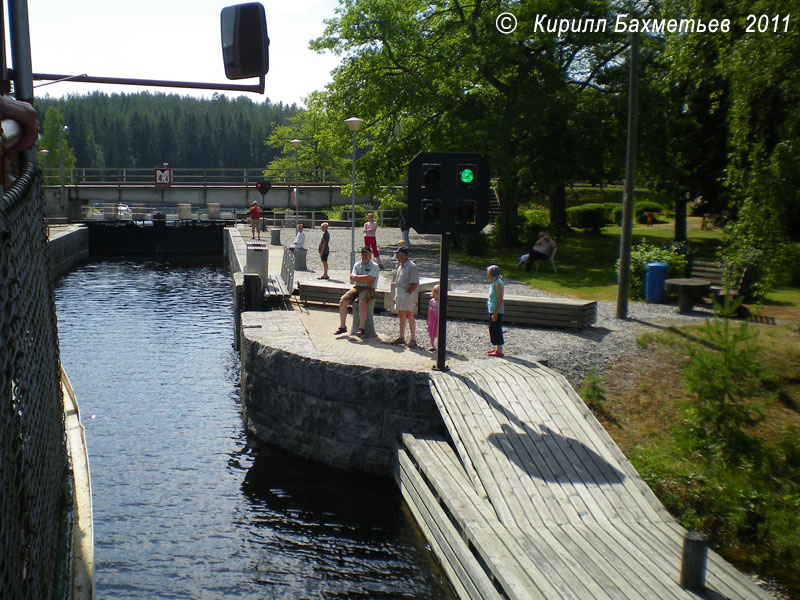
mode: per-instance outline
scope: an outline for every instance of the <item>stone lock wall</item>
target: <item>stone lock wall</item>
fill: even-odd
[[[241,335],[242,394],[246,427],[259,441],[279,446],[296,454],[337,467],[390,477],[394,452],[404,431],[420,435],[443,432],[444,426],[429,389],[429,375],[427,370],[400,369],[360,364],[319,352],[312,345],[295,311],[242,312]]]

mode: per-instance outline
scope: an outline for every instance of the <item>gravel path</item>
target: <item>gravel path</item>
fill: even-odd
[[[645,331],[654,331],[674,322],[699,322],[712,314],[709,308],[699,305],[691,315],[678,315],[675,306],[629,302],[628,320],[616,319],[616,303],[600,301],[598,305],[598,318],[595,326],[579,330],[504,325],[505,346],[503,351],[508,355],[528,354],[547,361],[551,367],[563,374],[572,385],[577,387],[594,366],[601,374],[604,366],[632,353],[643,352],[634,340]],[[447,351],[467,357],[484,358],[490,347],[487,322],[449,321],[447,329]],[[439,272],[439,236],[418,234],[411,232],[411,258],[416,262],[423,276],[437,277]],[[449,269],[451,289],[486,294],[489,287],[485,271],[451,261]],[[351,229],[328,229],[331,236],[330,271],[349,271]],[[386,269],[381,276],[391,277],[391,251],[401,238],[399,229],[379,227],[377,235],[382,260]],[[502,274],[508,294],[546,297],[552,296],[513,279],[512,272]],[[305,232],[309,269],[322,272],[316,251],[322,232],[316,228]],[[385,339],[397,335],[398,325],[396,315],[376,314],[375,324],[378,334]],[[424,319],[417,319],[417,335],[420,345],[428,342]],[[286,246],[294,239],[294,231],[285,228],[280,236]],[[355,244],[357,253],[363,244],[362,232],[357,228]],[[491,264],[487,256],[487,267]]]

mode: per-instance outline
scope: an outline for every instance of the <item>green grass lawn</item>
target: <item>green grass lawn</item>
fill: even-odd
[[[521,248],[513,249],[491,250],[487,256],[470,256],[462,251],[452,251],[451,256],[453,260],[479,268],[484,268],[493,263],[499,265],[503,275],[526,283],[531,287],[557,295],[584,299],[613,301],[617,300],[617,280],[616,263],[619,253],[621,227],[605,227],[601,235],[589,235],[578,231],[555,239],[559,246],[555,259],[557,272],[553,273],[549,264],[542,263],[538,272],[513,271],[512,267],[519,261],[519,256],[528,250]],[[688,239],[701,260],[714,260],[721,238],[720,229],[701,230],[699,217],[689,217],[687,228]],[[633,231],[633,245],[643,242],[660,243],[672,240],[674,236],[674,222],[663,220],[651,227],[635,224]],[[800,289],[782,285],[767,296],[767,305],[773,303],[784,306],[800,306]]]

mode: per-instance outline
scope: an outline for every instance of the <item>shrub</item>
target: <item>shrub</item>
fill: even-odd
[[[526,248],[531,247],[538,240],[540,231],[549,230],[550,226],[550,219],[549,210],[541,206],[535,206],[523,210],[520,214],[520,238]]]
[[[392,227],[399,227],[399,218],[401,213],[407,209],[407,204],[404,202],[397,199],[393,196],[385,197],[381,201],[378,210],[385,211],[392,211],[383,218],[383,226]]]
[[[355,205],[355,218],[357,229],[366,221],[366,216],[368,212],[373,212],[373,208],[363,205]],[[350,215],[351,205],[343,205],[338,208],[338,212],[336,216],[338,220],[350,220]]]
[[[664,212],[661,204],[651,201],[634,202],[634,219],[639,223],[646,223],[647,221],[646,213],[660,213]]]
[[[726,266],[725,279],[726,285],[735,288],[738,283],[737,279],[744,271],[745,275],[742,288],[742,295],[746,298],[761,301],[767,292],[772,288],[774,281],[774,274],[770,279],[765,271],[765,258],[764,253],[761,249],[730,245],[720,252],[721,262]]]
[[[762,384],[765,368],[757,342],[758,331],[751,328],[748,322],[742,322],[734,326],[729,318],[721,318],[720,313],[730,314],[736,308],[727,297],[725,307],[715,306],[716,318],[706,320],[696,339],[688,341],[686,347],[690,359],[683,370],[686,390],[692,399],[684,405],[690,420],[687,429],[693,443],[702,450],[722,459],[728,463],[738,464],[753,444],[745,429],[758,425],[764,418],[763,408],[774,399],[775,394],[767,391]]]
[[[642,243],[632,248],[631,253],[629,297],[633,299],[643,298],[646,273],[646,265],[651,262],[661,262],[668,265],[667,277],[685,277],[688,265],[687,257],[683,254],[677,253],[669,249],[646,243]],[[619,261],[617,261],[617,270],[619,273]]]
[[[567,209],[567,219],[570,226],[580,229],[584,229],[592,233],[600,233],[603,226],[609,223],[606,216],[606,207],[602,204],[595,204],[591,203]]]
[[[623,209],[622,205],[618,205],[612,210],[611,217],[611,222],[617,225],[622,225],[622,221]]]

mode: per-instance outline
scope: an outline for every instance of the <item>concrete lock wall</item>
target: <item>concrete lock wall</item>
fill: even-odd
[[[51,276],[54,281],[72,269],[75,265],[89,258],[89,230],[84,226],[72,225],[74,226],[50,228],[50,236],[47,248],[51,270]]]
[[[242,394],[246,427],[259,441],[279,446],[293,453],[337,467],[390,477],[394,452],[404,431],[422,435],[444,432],[444,426],[430,391],[428,370],[399,369],[354,363],[344,358],[325,355],[314,348],[294,311],[242,312],[241,329],[241,348]]]

